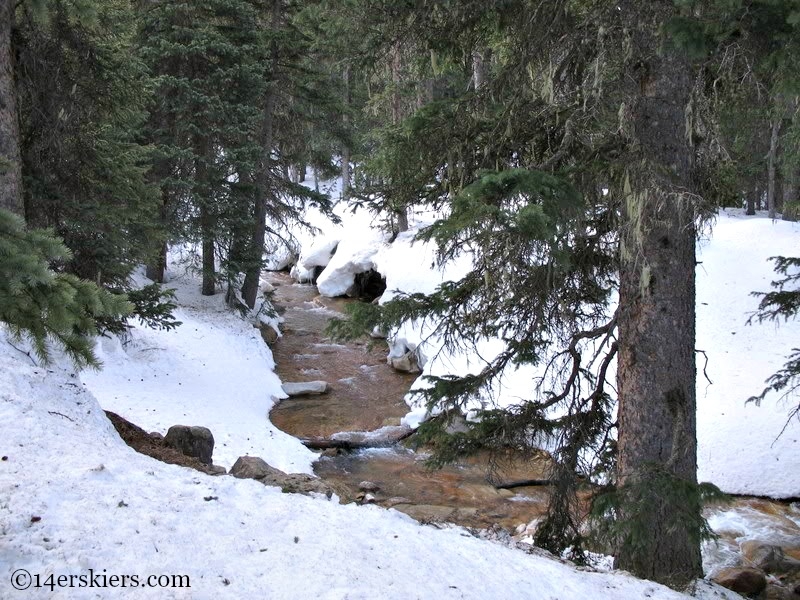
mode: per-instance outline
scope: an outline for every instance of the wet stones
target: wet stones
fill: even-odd
[[[288,396],[293,397],[309,395],[317,395],[327,393],[329,389],[328,383],[324,381],[311,381],[307,382],[287,382],[282,385],[283,390]]]

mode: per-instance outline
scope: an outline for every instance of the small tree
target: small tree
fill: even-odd
[[[775,272],[782,277],[771,284],[775,291],[766,293],[754,291],[753,295],[762,297],[757,313],[749,319],[747,323],[770,321],[777,322],[796,318],[800,310],[800,257],[778,257],[771,258],[775,263]],[[780,393],[780,400],[799,395],[800,389],[800,348],[793,348],[783,367],[767,379],[767,385],[761,393],[748,399],[748,402],[753,402],[759,405],[770,392]],[[800,417],[800,403],[790,410],[787,424],[794,417]]]

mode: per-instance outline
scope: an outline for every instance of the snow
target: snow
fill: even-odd
[[[419,524],[397,511],[286,494],[252,481],[206,475],[139,455],[122,443],[100,407],[112,410],[149,430],[164,432],[173,423],[209,426],[216,438],[214,462],[229,467],[239,455],[256,455],[284,471],[309,473],[314,455],[268,421],[268,410],[283,395],[271,353],[251,324],[228,311],[221,296],[201,297],[197,280],[173,272],[182,327],[168,333],[136,326],[125,344],[104,338],[97,346],[104,370],[75,375],[61,356],[54,365],[43,367],[9,344],[7,334],[0,326],[0,483],[0,598],[22,596],[11,587],[11,573],[24,568],[45,582],[48,575],[140,575],[189,575],[192,589],[163,588],[115,589],[80,588],[30,589],[24,595],[35,598],[399,598],[679,598],[685,596],[658,585],[619,573],[594,573],[477,538],[460,528],[437,529]],[[757,301],[749,291],[767,291],[773,276],[769,255],[797,253],[798,225],[720,214],[711,240],[701,244],[698,273],[698,347],[708,354],[710,384],[698,378],[699,476],[731,492],[800,496],[800,426],[794,421],[777,441],[789,408],[768,397],[761,407],[743,404],[745,398],[762,390],[764,378],[779,368],[800,331],[797,323],[744,326]],[[387,277],[387,298],[397,289],[427,291],[469,267],[468,258],[444,271],[434,264],[432,249],[403,234],[389,246],[380,233],[356,233],[370,224],[360,216],[333,256],[344,272],[364,256]],[[413,324],[401,333],[407,343],[425,348],[426,368],[461,370],[479,362],[478,356],[442,356],[438,363],[428,324]],[[741,531],[741,536],[765,535],[776,527],[755,514],[723,509],[711,515],[712,528]],[[524,377],[512,372],[499,394],[514,398]],[[704,582],[695,597],[737,597]]]
[[[779,498],[800,496],[800,421],[794,419],[786,425],[791,403],[779,402],[775,394],[769,395],[760,406],[745,403],[746,399],[761,392],[767,378],[781,367],[800,335],[800,321],[746,325],[749,316],[757,309],[759,299],[750,295],[752,291],[770,292],[770,282],[777,278],[769,258],[778,255],[797,256],[800,252],[800,225],[761,217],[745,218],[737,211],[726,211],[718,217],[710,240],[699,243],[697,278],[697,348],[706,352],[708,360],[707,374],[713,385],[702,376],[706,358],[698,354],[698,478],[703,481],[711,481],[728,493],[761,495]],[[800,398],[793,398],[790,402],[799,403]]]
[[[176,424],[206,426],[215,436],[214,463],[229,468],[240,455],[269,456],[272,466],[286,472],[311,473],[315,455],[294,438],[277,429],[268,420],[269,411],[277,400],[286,397],[274,369],[272,354],[253,325],[234,314],[225,306],[223,294],[207,297],[201,296],[196,281],[186,273],[175,276],[168,286],[175,289],[179,307],[174,316],[184,324],[171,331],[156,331],[136,324],[125,347],[116,339],[101,338],[95,350],[103,365],[102,371],[85,371],[80,378],[101,402],[103,408],[117,413],[147,430],[165,434],[169,427]]]
[[[770,220],[764,215],[745,219],[739,209],[720,212],[709,239],[698,242],[697,297],[697,348],[706,354],[698,354],[698,475],[701,481],[711,481],[727,493],[760,495],[778,498],[800,497],[800,420],[786,421],[793,401],[779,402],[773,394],[759,406],[744,403],[763,389],[765,379],[780,368],[800,335],[800,321],[745,325],[749,317],[756,309],[759,301],[750,292],[770,290],[769,283],[776,278],[769,257],[777,255],[797,256],[800,249],[800,224]],[[340,226],[351,238],[359,240],[358,250],[351,253],[343,242],[335,256],[337,264],[358,265],[365,254],[370,256],[370,266],[385,276],[388,288],[380,300],[383,304],[400,293],[432,293],[441,282],[459,280],[472,266],[469,254],[445,265],[438,265],[434,243],[413,242],[417,229],[400,234],[391,245],[375,241],[371,251],[365,244],[376,234],[363,231],[364,222],[345,222]],[[462,375],[476,372],[504,348],[500,340],[481,340],[475,348],[467,351],[444,351],[433,321],[412,321],[389,333],[389,356],[400,356],[408,349],[414,349],[424,370],[411,390],[428,386],[425,376]],[[498,406],[510,406],[530,395],[531,382],[541,375],[537,369],[525,366],[505,372],[483,401]],[[426,407],[411,394],[405,398],[411,410],[402,422],[413,427],[429,416]],[[345,281],[333,290],[320,286],[322,294],[337,295],[347,286]],[[320,276],[320,282],[329,276],[327,269]],[[712,383],[705,380],[704,369]],[[416,226],[430,222],[423,219]]]
[[[371,506],[341,505],[321,499],[283,493],[250,480],[209,476],[181,467],[164,464],[132,451],[118,437],[94,397],[75,374],[61,366],[39,367],[7,343],[6,334],[0,331],[0,436],[4,458],[0,465],[0,598],[18,597],[10,577],[24,568],[46,586],[23,593],[31,598],[320,598],[324,599],[491,598],[679,598],[684,596],[666,588],[619,573],[589,573],[547,558],[538,557],[475,538],[460,528],[437,529],[419,524],[401,513]],[[187,575],[192,588],[100,588],[79,587],[91,574],[137,576],[142,583],[151,575]],[[223,313],[210,311],[202,316],[207,327],[196,332],[198,345],[209,341],[213,325],[247,348],[249,342]],[[240,410],[250,415],[250,408],[228,394],[216,400],[232,414]],[[182,354],[171,358],[172,368],[200,367],[196,355]],[[132,377],[146,372],[138,350],[128,364]],[[280,446],[265,446],[264,458],[273,465],[281,454]],[[47,589],[47,581],[68,581],[71,574],[75,587]],[[184,309],[190,327],[201,322],[201,314]],[[223,378],[232,389],[239,383],[234,372]],[[233,346],[217,348],[219,360]],[[211,397],[196,398],[195,410]],[[154,333],[156,340],[174,337]],[[119,361],[117,351],[105,355]],[[190,350],[176,342],[175,350]],[[214,341],[227,339],[220,331]]]

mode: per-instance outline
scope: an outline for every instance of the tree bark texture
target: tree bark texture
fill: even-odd
[[[770,219],[775,219],[777,215],[776,210],[776,169],[781,117],[776,115],[772,121],[770,142],[770,146],[768,156],[768,174],[767,203],[768,215]]]
[[[274,116],[278,68],[278,50],[274,41],[271,53],[270,80],[263,101],[262,115],[259,144],[261,151],[255,174],[255,188],[256,192],[254,222],[251,240],[248,265],[241,291],[244,302],[250,309],[254,308],[259,287],[265,243],[266,221],[270,196],[270,171],[273,140]],[[281,0],[273,0],[270,26],[274,29],[279,26],[281,15]]]
[[[210,173],[209,165],[212,160],[212,147],[209,140],[198,135],[194,141],[195,165],[195,190],[196,200],[199,207],[199,220],[201,240],[202,262],[202,276],[201,291],[202,295],[210,296],[216,294],[215,236],[215,228],[216,222],[213,206],[214,200],[211,196],[209,181]]]
[[[23,217],[22,183],[19,127],[16,90],[14,76],[14,56],[12,44],[12,32],[14,21],[15,2],[11,0],[0,0],[0,207]]]
[[[647,486],[655,473],[695,485],[696,481],[695,314],[695,214],[690,193],[693,151],[688,142],[686,111],[693,85],[689,62],[661,43],[659,26],[674,13],[670,0],[648,3],[622,2],[621,9],[638,28],[630,31],[631,58],[626,67],[626,79],[630,82],[621,124],[629,137],[630,159],[624,193],[624,225],[621,242],[618,381],[619,406],[618,487]],[[672,585],[681,585],[702,575],[699,542],[686,528],[686,510],[699,519],[699,507],[680,505],[662,490],[653,489],[639,507],[623,507],[621,517],[626,520],[635,512],[642,521],[639,540],[621,539],[616,565],[637,575]]]

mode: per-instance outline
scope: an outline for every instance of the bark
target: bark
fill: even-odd
[[[202,257],[202,275],[201,294],[207,296],[216,294],[215,243],[215,220],[213,210],[213,200],[209,191],[209,162],[211,158],[211,142],[205,138],[198,136],[195,140],[193,149],[195,154],[195,192],[199,208],[199,214]]]
[[[782,216],[783,220],[792,221],[797,221],[798,217],[798,178],[798,170],[791,170],[785,175],[783,187],[783,211]]]
[[[272,42],[270,75],[272,79],[264,96],[259,144],[261,152],[255,176],[255,186],[256,194],[254,224],[250,245],[249,263],[241,291],[244,302],[250,309],[254,309],[259,286],[265,242],[266,220],[270,195],[270,175],[271,155],[273,142],[274,112],[277,92],[278,50],[277,45]],[[270,25],[273,29],[278,27],[281,16],[282,0],[273,0]]]
[[[146,267],[146,276],[153,281],[159,283],[163,283],[167,260],[167,243],[164,241],[159,243],[158,247],[152,260]],[[161,226],[167,228],[167,217],[170,201],[168,189],[162,189],[162,202],[159,215]]]
[[[693,149],[689,146],[685,112],[693,88],[689,62],[661,44],[659,37],[660,24],[673,15],[673,4],[666,0],[644,4],[630,1],[620,3],[622,13],[639,20],[631,38],[631,61],[626,67],[627,80],[636,84],[628,87],[624,127],[630,137],[631,161],[627,174],[620,266],[618,383],[618,489],[645,489],[655,473],[696,485],[695,316],[695,237],[694,212],[690,199]],[[699,519],[699,504],[688,506],[662,489],[651,489],[642,505],[621,508],[623,520],[637,513],[640,539],[621,539],[616,565],[639,576],[678,587],[702,574],[699,541],[687,527],[686,515]]]
[[[0,0],[0,209],[5,209],[23,217],[22,182],[19,127],[16,88],[14,78],[14,56],[12,44],[12,32],[14,21],[15,2],[11,0]]]
[[[341,168],[342,186],[341,199],[345,201],[349,200],[350,196],[350,187],[351,177],[350,160],[351,156],[350,149],[345,143],[342,147],[341,158]],[[350,66],[346,65],[343,72],[344,100],[345,110],[343,114],[343,123],[345,130],[348,130],[350,121],[348,112],[351,102],[350,73]]]
[[[775,219],[777,215],[776,212],[775,193],[776,181],[776,171],[777,155],[781,122],[781,118],[777,115],[772,122],[770,142],[770,146],[768,154],[768,174],[767,203],[768,215],[770,219]]]
[[[483,88],[487,81],[487,77],[490,53],[491,53],[490,49],[473,50],[472,57],[473,85],[475,90],[477,91]]]
[[[391,56],[391,76],[392,80],[391,111],[392,124],[397,125],[402,119],[402,109],[400,92],[402,61],[402,56],[399,44],[395,44],[392,49]],[[392,202],[393,206],[393,211],[396,218],[396,226],[398,232],[404,232],[408,230],[408,217],[407,212],[408,208],[404,201],[400,200],[396,200]]]

